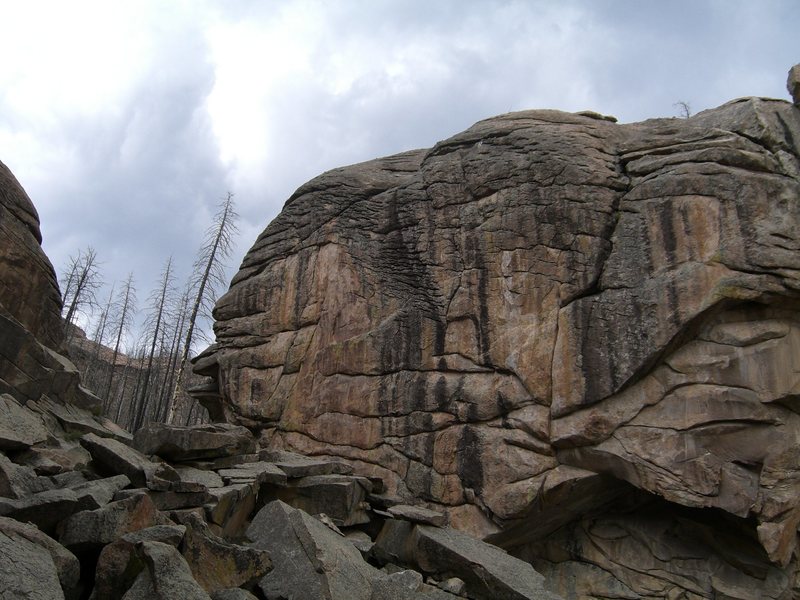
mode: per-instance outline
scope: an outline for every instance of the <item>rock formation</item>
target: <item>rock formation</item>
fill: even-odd
[[[215,418],[251,427],[266,447],[345,459],[361,474],[386,480],[386,503],[418,503],[446,514],[452,526],[488,538],[545,572],[550,588],[573,598],[797,597],[797,530],[800,519],[800,404],[800,109],[785,101],[747,97],[690,117],[620,125],[591,112],[525,111],[486,120],[428,150],[414,151],[328,172],[301,186],[255,243],[215,311],[217,343],[196,360],[195,370],[209,378],[196,392]]]
[[[544,578],[526,563],[486,543],[444,528],[444,515],[410,506],[386,506],[380,479],[352,475],[353,467],[343,462],[259,448],[251,431],[241,426],[219,424],[182,427],[151,423],[133,435],[97,414],[96,399],[82,388],[77,372],[60,352],[63,338],[58,291],[50,265],[40,248],[35,210],[16,181],[4,167],[0,172],[0,226],[5,234],[0,238],[0,432],[0,598],[117,600],[234,599],[421,600],[456,600],[467,597],[557,600],[544,586]],[[383,558],[372,552],[374,541],[385,528],[395,534],[382,536]],[[473,573],[485,571],[498,595]],[[447,561],[430,558],[440,548]],[[401,554],[404,560],[389,561],[386,557]]]
[[[0,161],[0,341],[0,394],[9,393],[24,404],[29,400],[37,401],[44,395],[51,399],[87,406],[95,405],[97,399],[81,387],[77,369],[63,354],[64,326],[61,317],[62,302],[53,267],[41,247],[41,236],[37,211],[27,195],[8,168]]]

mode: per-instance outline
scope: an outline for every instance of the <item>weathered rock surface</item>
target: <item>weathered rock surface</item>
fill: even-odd
[[[190,427],[185,427],[155,423],[151,423],[136,432],[133,445],[144,454],[156,454],[168,460],[182,461],[214,458],[249,453],[256,447],[251,431],[243,427],[221,423]]]
[[[61,314],[62,301],[52,265],[42,249],[38,215],[28,196],[8,168],[0,161],[0,394],[7,393],[23,404],[30,400],[37,400],[43,395],[63,403],[71,403],[81,406],[96,406],[98,399],[81,387],[77,369],[63,354],[64,329]]]
[[[43,547],[17,534],[0,531],[0,596],[4,600],[13,600],[19,598],[30,600],[63,600],[65,596],[60,584],[56,567],[49,552]]]
[[[289,599],[316,598],[323,600],[371,600],[371,580],[377,576],[377,571],[364,561],[357,549],[345,539],[306,513],[292,508],[280,501],[274,501],[263,508],[254,518],[246,533],[255,547],[269,552],[274,569],[260,581],[259,586],[266,597],[281,597]]]
[[[31,524],[24,523],[8,518],[0,517],[0,535],[5,535],[8,539],[21,538],[47,551],[55,568],[62,590],[71,591],[77,587],[80,574],[80,566],[77,558],[63,546]]]
[[[722,511],[733,519],[736,543],[750,552],[752,535],[785,577],[777,597],[789,598],[795,575],[800,494],[796,449],[800,433],[800,146],[800,109],[784,101],[747,97],[685,119],[657,119],[629,125],[554,111],[527,111],[488,119],[428,150],[416,151],[331,171],[302,186],[250,249],[229,291],[215,306],[217,343],[196,361],[196,372],[210,377],[201,395],[213,415],[262,430],[260,443],[274,449],[347,459],[361,475],[382,477],[387,483],[386,497],[396,503],[422,502],[445,513],[453,527],[491,538],[521,554],[587,515],[604,511],[633,487],[668,501],[670,506]],[[734,561],[716,576],[721,590],[747,574],[747,568]],[[612,576],[639,596],[651,593],[646,575]],[[566,581],[574,567],[553,559],[550,580]],[[589,568],[595,564],[588,548],[578,547],[571,561]],[[635,574],[636,555],[611,556]]]

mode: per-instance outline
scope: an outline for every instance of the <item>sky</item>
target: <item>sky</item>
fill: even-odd
[[[229,268],[232,276],[248,248],[298,186],[325,170],[415,148],[429,147],[489,116],[524,109],[596,110],[625,122],[679,115],[678,102],[687,102],[694,113],[742,96],[789,97],[785,87],[788,68],[800,61],[800,3],[796,0],[507,0],[69,0],[0,0],[0,158],[15,174],[39,210],[45,249],[59,274],[80,248],[95,248],[108,286],[133,272],[141,301],[152,289],[167,258],[172,255],[180,277],[186,277],[218,203],[231,191],[236,197],[240,232]]]

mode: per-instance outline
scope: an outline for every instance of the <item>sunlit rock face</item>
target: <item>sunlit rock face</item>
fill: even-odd
[[[217,343],[196,362],[196,370],[212,378],[201,396],[217,416],[262,431],[262,444],[349,459],[361,473],[385,477],[388,495],[446,510],[453,525],[485,536],[542,566],[556,590],[577,597],[676,597],[675,592],[740,597],[769,578],[769,597],[792,597],[800,509],[800,110],[788,102],[748,97],[686,119],[663,119],[620,125],[594,115],[532,110],[488,119],[433,147],[328,172],[301,187],[257,240],[215,311]],[[576,588],[576,575],[592,569],[614,579],[607,590]],[[649,538],[651,565],[637,570],[637,538]],[[735,550],[700,541],[723,530]],[[680,569],[715,572],[719,576],[686,580]],[[698,527],[668,527],[684,510]],[[598,551],[614,565],[600,565]]]

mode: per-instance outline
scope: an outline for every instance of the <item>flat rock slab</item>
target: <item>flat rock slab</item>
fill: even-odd
[[[22,538],[42,548],[48,552],[56,569],[58,579],[63,590],[73,590],[78,584],[80,573],[80,566],[78,558],[55,540],[48,536],[32,525],[27,523],[21,523],[13,519],[0,517],[0,534],[10,538]],[[4,588],[2,575],[0,577],[0,590]],[[0,592],[0,597],[6,597]]]
[[[290,486],[276,492],[277,498],[312,515],[324,513],[339,527],[350,526],[369,522],[369,516],[366,511],[366,495],[372,487],[369,479],[348,475],[331,474],[304,477],[292,482]]]
[[[386,510],[392,517],[416,523],[431,525],[437,527],[443,527],[447,525],[447,518],[445,514],[432,510],[423,507],[407,505],[395,505]]]
[[[49,552],[41,546],[19,535],[0,531],[0,598],[6,599],[45,600],[64,600],[64,594],[60,584],[56,567]]]
[[[29,404],[42,413],[52,415],[66,432],[76,434],[83,434],[92,433],[101,437],[110,438],[126,443],[130,443],[134,437],[130,433],[109,419],[101,416],[97,416],[84,408],[68,403],[59,403],[46,399],[41,399]]]
[[[352,465],[336,459],[321,457],[311,457],[287,451],[273,450],[262,450],[259,454],[261,460],[273,463],[286,473],[289,478],[297,478],[311,476],[333,474],[350,474],[354,471]]]
[[[18,499],[28,495],[45,491],[53,488],[54,486],[52,481],[46,477],[37,476],[35,472],[30,466],[18,465],[14,463],[0,452],[0,497]]]
[[[29,447],[47,439],[48,434],[40,416],[21,405],[9,394],[1,394],[0,399],[0,450],[14,450]]]
[[[360,553],[349,541],[303,511],[295,509],[280,501],[273,501],[258,512],[247,531],[247,537],[253,541],[254,547],[268,551],[273,563],[273,570],[260,581],[259,586],[266,597],[325,600],[371,600],[372,582],[377,576],[377,571],[363,560]]]
[[[144,488],[139,488],[128,490],[122,490],[115,495],[115,499],[120,500],[127,499],[142,493],[146,493],[159,511],[168,511],[199,507],[206,505],[213,498],[205,489],[198,492],[193,492],[157,491]]]
[[[134,486],[141,487],[145,486],[151,473],[155,471],[157,465],[140,452],[117,440],[104,438],[91,433],[81,437],[81,443],[91,454],[94,461],[102,468],[110,473],[126,475]]]
[[[151,423],[136,432],[134,439],[134,446],[143,453],[149,455],[154,454],[171,461],[190,461],[216,458],[249,453],[255,449],[255,441],[251,432],[244,427],[221,423],[209,424],[190,427],[173,426],[161,423]]]
[[[187,466],[179,465],[174,468],[182,482],[202,484],[205,488],[220,488],[225,485],[221,477],[214,471]]]
[[[221,469],[217,471],[218,475],[224,480],[227,485],[242,483],[254,483],[259,486],[266,483],[284,487],[287,483],[287,475],[281,468],[276,465],[269,462],[259,461],[260,462],[244,463],[231,468]]]
[[[456,530],[439,528],[417,524],[411,534],[410,544],[413,550],[415,560],[421,570],[427,573],[460,578],[466,583],[469,597],[488,600],[559,600],[559,596],[553,594],[545,589],[543,576],[534,570],[530,564],[509,555],[505,551]]]
[[[205,507],[205,514],[208,521],[220,527],[223,537],[239,537],[243,532],[256,505],[258,487],[253,484],[234,484],[220,488],[213,488],[208,490],[212,499]]]
[[[32,522],[44,532],[51,533],[59,522],[73,513],[78,501],[77,495],[70,489],[54,489],[27,496],[14,500],[0,499],[0,516],[6,516],[22,522]]]
[[[118,475],[111,477],[82,483],[69,487],[77,495],[77,504],[75,508],[75,512],[86,510],[95,510],[110,503],[113,499],[115,494],[129,485],[131,480],[125,475]]]

